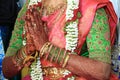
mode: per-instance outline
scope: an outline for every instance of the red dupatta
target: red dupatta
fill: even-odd
[[[76,50],[77,52],[79,51],[80,53],[80,48],[81,50],[83,44],[86,39],[86,37],[88,34],[92,25],[92,21],[93,22],[96,11],[98,9],[102,7],[104,7],[106,11],[109,16],[109,20],[108,18],[109,22],[110,28],[111,41],[111,45],[113,45],[115,37],[115,31],[117,23],[117,17],[113,8],[112,3],[108,0],[80,0],[80,9],[79,9],[81,13],[82,16],[79,21],[79,36],[78,45]]]
[[[88,34],[92,25],[97,8],[98,9],[104,7],[106,11],[109,16],[109,20],[108,18],[110,27],[111,42],[111,45],[113,45],[115,37],[115,31],[117,23],[117,17],[113,8],[112,3],[108,0],[80,0],[79,6],[79,10],[82,16],[79,20],[79,26],[78,24],[79,28],[78,27],[79,31],[78,39],[78,45],[75,51],[76,52],[80,54],[80,49],[81,51],[82,45],[83,45],[85,40],[86,40],[86,37]],[[54,26],[53,23],[55,22],[56,16],[59,16],[57,15],[61,12],[59,11],[54,13],[53,14],[48,16],[44,16],[42,19],[47,22],[47,27],[48,25],[49,30],[51,30],[49,37],[49,40],[54,43],[55,42],[59,44],[60,42],[62,45],[58,46],[62,48],[65,46],[65,42],[64,33],[61,29],[63,28],[65,17],[65,13],[61,16],[62,17],[58,20]],[[54,27],[54,29],[51,28]]]

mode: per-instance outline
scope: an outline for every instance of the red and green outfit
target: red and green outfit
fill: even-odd
[[[112,6],[109,0],[103,0],[105,1],[97,0],[91,0],[93,1],[85,0],[80,0],[79,7],[78,9],[73,12],[78,13],[79,11],[81,15],[80,18],[76,16],[74,16],[74,17],[71,21],[78,19],[78,45],[76,49],[75,50],[76,53],[78,53],[78,56],[83,56],[88,57],[92,59],[101,61],[107,63],[111,64],[111,46],[112,46],[114,42],[115,32],[117,20],[117,18],[115,14]],[[23,34],[25,22],[25,20],[24,20],[27,9],[27,7],[25,4],[22,9],[19,13],[18,17],[16,21],[15,27],[13,33],[9,47],[7,51],[6,56],[10,56],[15,55],[15,54],[23,45]],[[54,16],[52,15],[56,13],[54,13],[50,15],[46,17],[47,16],[43,16],[43,20],[47,22],[45,23],[49,23],[48,26],[48,30],[50,25],[51,24],[49,18]],[[49,41],[52,42],[52,41],[55,37],[59,38],[59,36],[55,34],[56,32],[53,34],[48,34],[49,36]],[[61,21],[65,18],[64,16],[60,18],[61,20],[59,20],[58,21],[55,26],[58,27],[62,23]],[[29,74],[30,73],[28,73],[22,72],[25,74],[22,76],[25,76]],[[65,39],[65,33],[64,35],[61,39]],[[51,31],[54,31],[54,29],[53,27]],[[64,80],[64,78],[62,79],[61,77],[61,80]],[[29,72],[29,69],[27,67],[28,71]],[[49,67],[49,65],[46,66]],[[49,79],[49,78],[50,77],[46,78]],[[28,4],[27,2],[26,4]],[[55,17],[54,19],[56,19]],[[63,42],[65,42],[64,40]],[[65,48],[65,45],[64,46]]]

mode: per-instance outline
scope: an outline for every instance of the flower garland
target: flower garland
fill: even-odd
[[[43,77],[41,65],[40,58],[38,57],[36,61],[37,62],[33,62],[30,67],[31,67],[30,70],[30,74],[31,72],[30,77],[31,75],[31,80],[43,80]]]
[[[79,1],[80,0],[67,0],[67,4],[66,17],[66,21],[69,20],[71,20],[74,15],[74,9],[78,9]]]
[[[70,24],[68,25],[66,25],[66,29],[67,33],[66,38],[66,50],[70,50],[70,51],[74,52],[74,48],[75,49],[77,45],[78,35],[78,23],[77,25],[78,21],[77,19],[76,21],[68,23]]]
[[[37,3],[42,1],[40,0],[30,0],[29,5],[29,6],[32,5],[39,4]]]
[[[39,56],[36,60],[36,61],[33,62],[30,66],[30,72],[31,80],[43,80],[43,77],[41,65],[40,59]],[[41,2],[41,0],[30,0],[28,8],[29,8],[30,5],[34,5],[39,3],[37,2]],[[25,47],[26,44],[26,40],[25,36],[26,32],[24,28],[23,29],[23,41],[22,42]]]
[[[22,43],[25,47],[26,43],[26,39],[25,35],[26,33],[24,27],[23,30],[23,34],[22,32],[23,38]]]
[[[66,75],[69,75],[71,72],[67,70],[66,69],[63,73],[65,78]],[[68,78],[66,79],[68,80],[75,80],[75,78],[76,77],[72,76]]]
[[[65,29],[67,33],[66,38],[66,50],[69,50],[73,52],[77,45],[78,35],[78,20],[73,21],[75,22],[69,22],[71,23],[67,24],[65,28],[67,29]],[[78,9],[79,4],[79,0],[67,0],[67,4],[66,17],[66,21],[69,20],[71,20],[73,18],[74,14],[74,9]]]
[[[43,80],[43,75],[41,65],[40,58],[39,55],[35,62],[33,62],[30,66],[30,72],[31,80]],[[28,9],[29,7],[29,6],[39,4],[37,3],[42,1],[40,0],[30,0],[29,4]]]
[[[78,38],[78,20],[77,19],[74,21],[72,21],[67,24],[66,25],[65,29],[67,33],[66,36],[66,48],[65,46],[66,50],[71,50],[69,51],[74,52],[75,47],[76,49]],[[74,15],[74,9],[78,9],[79,4],[79,0],[67,0],[67,4],[66,17],[66,21],[67,21],[72,19]],[[64,71],[66,72],[62,73],[67,75],[71,73],[70,71],[66,70]],[[75,77],[73,76],[69,78],[66,79],[69,80],[75,80]]]

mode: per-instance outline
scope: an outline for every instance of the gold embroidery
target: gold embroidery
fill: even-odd
[[[62,68],[50,67],[44,67],[43,70],[43,75],[46,76],[50,77],[51,80],[57,80],[62,77],[64,77],[64,74],[63,74],[65,71],[66,70]]]

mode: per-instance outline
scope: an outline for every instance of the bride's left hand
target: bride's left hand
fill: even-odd
[[[48,42],[48,40],[47,33],[45,31],[42,20],[41,19],[40,12],[36,9],[38,8],[31,8],[27,13],[26,19],[26,23],[27,27],[26,27],[30,33],[31,38],[32,37],[36,50],[40,51],[41,47],[47,42]]]

